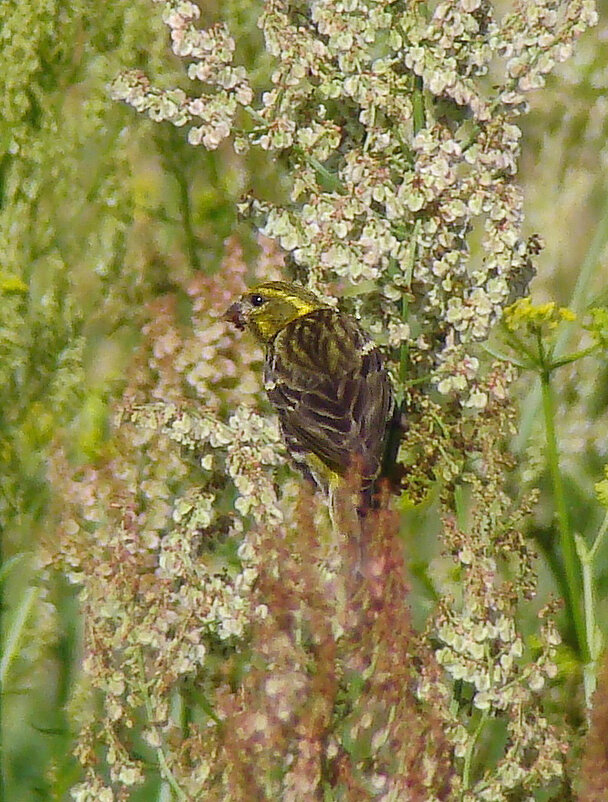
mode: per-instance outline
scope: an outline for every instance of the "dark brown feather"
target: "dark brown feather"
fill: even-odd
[[[369,484],[378,473],[382,459],[386,429],[393,405],[391,386],[379,351],[354,320],[332,309],[324,309],[314,311],[291,322],[278,333],[268,348],[264,376],[269,398],[277,410],[286,442],[295,457],[312,452],[331,469],[342,475],[356,459],[365,484]]]

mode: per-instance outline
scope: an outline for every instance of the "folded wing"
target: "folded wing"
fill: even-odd
[[[295,457],[313,453],[334,472],[343,473],[356,461],[364,480],[372,480],[378,473],[382,459],[386,429],[393,405],[391,386],[379,352],[370,339],[353,320],[332,309],[319,309],[293,321],[280,331],[268,351],[265,372],[265,383],[269,398],[277,410],[286,442]]]

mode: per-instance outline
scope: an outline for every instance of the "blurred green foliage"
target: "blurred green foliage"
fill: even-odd
[[[131,111],[109,99],[107,85],[125,67],[142,68],[177,83],[184,78],[182,65],[172,61],[157,9],[146,0],[119,0],[110,4],[51,0],[0,3],[0,91],[4,108],[0,124],[0,530],[4,571],[1,575],[3,654],[11,645],[11,660],[3,663],[2,728],[4,799],[63,799],[79,772],[70,752],[70,736],[65,710],[78,657],[79,622],[74,590],[58,579],[51,598],[38,598],[33,558],[37,543],[50,535],[47,458],[51,445],[61,443],[74,463],[93,459],[102,452],[107,434],[109,404],[119,394],[149,300],[173,287],[175,279],[199,270],[216,271],[226,237],[235,225],[235,201],[250,182],[250,171],[228,148],[213,154],[186,145],[184,132],[135,119]],[[251,62],[257,55],[255,19],[249,6],[237,3],[232,6],[246,56]],[[271,166],[267,163],[252,171],[268,186]]]
[[[47,599],[38,595],[33,558],[37,543],[52,532],[46,471],[49,448],[61,442],[75,464],[96,458],[104,449],[110,403],[119,394],[149,301],[175,286],[176,277],[218,269],[224,239],[235,228],[235,201],[245,189],[264,197],[284,191],[278,167],[257,155],[239,161],[228,146],[212,153],[186,145],[184,133],[167,125],[157,126],[109,99],[106,86],[121,69],[138,68],[178,86],[183,79],[183,66],[170,56],[165,30],[148,0],[116,0],[111,4],[46,0],[5,0],[0,6],[0,96],[4,101],[0,126],[0,530],[2,550],[2,770],[6,800],[65,799],[78,776],[65,709],[77,664],[80,624],[74,590],[59,578]],[[535,97],[533,111],[525,126],[522,178],[528,199],[528,225],[547,241],[534,291],[584,312],[605,293],[605,250],[608,237],[608,194],[601,164],[607,164],[605,90],[608,37],[588,32],[574,60]],[[588,511],[606,453],[606,367],[589,360],[561,369],[558,426],[569,511],[581,535],[591,543],[601,514]],[[516,443],[523,461],[522,481],[548,486],[538,419],[538,395],[521,385],[522,425]],[[239,45],[241,62],[263,74],[267,68],[255,24],[256,8],[234,0],[221,7]],[[534,533],[551,558],[552,508],[546,491],[538,510]],[[425,585],[428,543],[412,544],[412,571]],[[599,610],[606,612],[607,569],[598,569]],[[416,512],[426,529],[433,530],[433,516]],[[214,20],[220,8],[209,4],[204,13]],[[607,565],[605,552],[596,564]],[[151,798],[144,787],[139,798]]]

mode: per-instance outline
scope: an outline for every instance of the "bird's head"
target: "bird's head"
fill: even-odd
[[[231,305],[223,317],[240,329],[249,329],[260,342],[267,344],[290,322],[317,309],[327,308],[327,305],[311,292],[298,285],[279,281],[270,281],[257,285],[242,295],[240,299]]]

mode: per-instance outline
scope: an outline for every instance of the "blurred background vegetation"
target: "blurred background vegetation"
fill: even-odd
[[[109,99],[106,85],[124,68],[138,68],[168,86],[184,84],[183,65],[172,57],[157,8],[146,0],[116,0],[111,4],[54,0],[5,0],[0,6],[0,96],[3,100],[0,141],[0,506],[2,621],[2,768],[5,800],[66,799],[80,772],[70,753],[71,735],[66,709],[78,667],[80,627],[74,589],[59,575],[50,589],[38,588],[31,555],[54,532],[46,462],[51,448],[62,442],[75,466],[103,453],[112,401],[120,395],[126,368],[141,335],[147,304],[159,295],[180,289],[180,280],[198,271],[217,271],[227,236],[237,230],[249,259],[255,258],[255,232],[237,222],[235,203],[245,190],[269,199],[281,198],[285,186],[280,166],[259,153],[237,158],[228,144],[211,153],[187,145],[184,131],[153,123]],[[532,113],[523,120],[523,154],[520,177],[527,199],[527,233],[540,233],[546,244],[532,288],[534,300],[554,300],[581,313],[591,304],[606,301],[608,69],[608,16],[605,2],[600,5],[600,26],[584,35],[573,56],[532,99]],[[560,388],[559,437],[569,502],[581,535],[592,541],[601,514],[593,504],[593,483],[599,481],[608,450],[608,366],[585,359],[557,373]],[[204,4],[203,23],[226,19],[240,50],[237,60],[260,77],[268,68],[256,22],[258,6],[241,0]],[[539,391],[523,380],[520,387],[521,426],[512,446],[520,460],[520,480],[544,488],[548,485],[542,447]],[[532,531],[551,562],[553,509],[546,496],[541,497]],[[600,619],[607,620],[608,559],[599,556]],[[576,686],[580,678],[573,660],[571,677],[563,665],[563,681]],[[412,566],[426,559],[425,546],[411,556]],[[550,571],[544,570],[544,593],[551,588]]]

